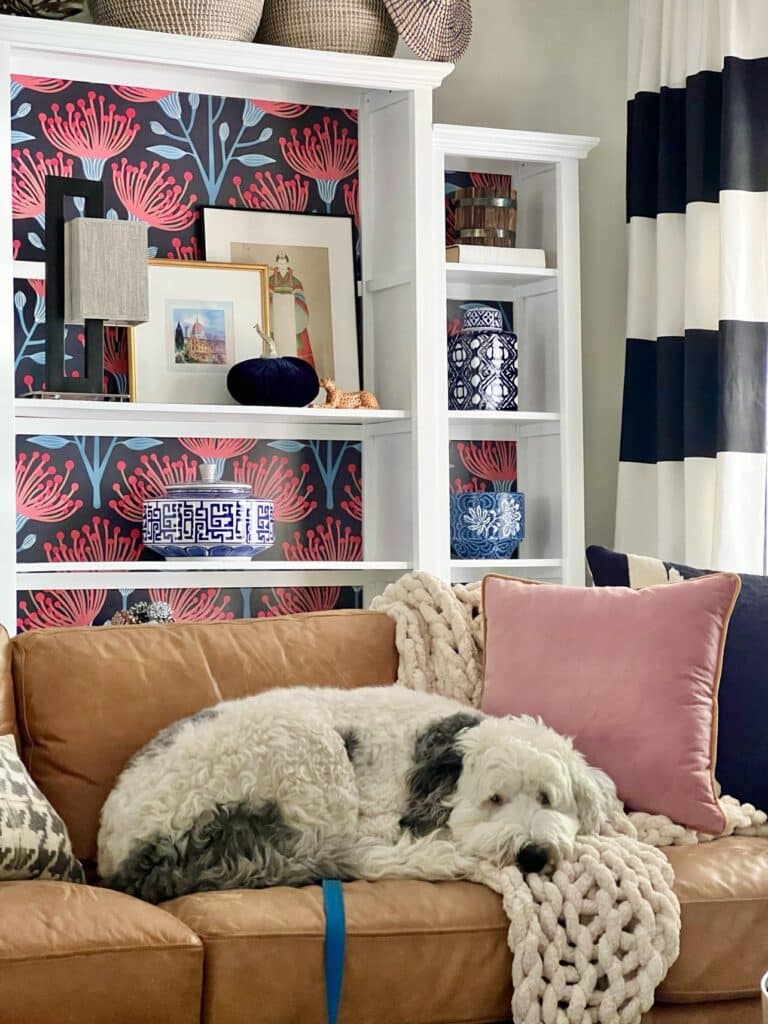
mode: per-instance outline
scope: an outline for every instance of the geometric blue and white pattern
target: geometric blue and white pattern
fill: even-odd
[[[448,365],[449,409],[456,410],[516,411],[518,395],[517,336],[504,330],[501,313],[493,307],[480,306],[467,309],[464,314],[462,331],[449,338]]]
[[[143,513],[143,532],[145,545],[169,557],[200,556],[210,555],[216,557],[239,556],[251,556],[266,549],[274,543],[273,515],[275,505],[269,500],[249,498],[196,499],[192,498],[160,498],[145,501]]]

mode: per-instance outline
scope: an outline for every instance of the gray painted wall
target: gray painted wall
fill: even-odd
[[[626,254],[624,196],[625,161],[626,50],[628,0],[473,0],[474,32],[469,51],[435,96],[435,121],[516,129],[551,131],[600,136],[601,143],[582,165],[581,188],[584,403],[586,490],[586,528],[588,542],[610,544],[613,540],[626,306]]]

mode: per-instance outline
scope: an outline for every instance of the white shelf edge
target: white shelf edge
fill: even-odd
[[[14,280],[45,280],[45,262],[23,261],[13,260],[11,264],[12,270],[12,276]]]
[[[275,561],[254,561],[245,566],[232,566],[228,558],[209,558],[204,566],[196,559],[194,565],[185,566],[183,562],[151,561],[119,562],[75,562],[55,563],[41,562],[17,563],[17,575],[29,575],[46,574],[66,578],[69,573],[87,573],[92,577],[102,573],[147,573],[154,574],[183,572],[185,576],[191,573],[204,575],[212,571],[223,571],[234,574],[262,572],[280,572],[281,574],[343,572],[361,574],[380,572],[407,572],[412,566],[411,562],[390,561],[327,562]]]
[[[329,425],[349,424],[358,425],[407,420],[411,416],[407,410],[371,409],[324,409],[281,407],[259,407],[251,406],[163,404],[77,400],[53,400],[16,398],[15,403],[15,417],[17,421],[40,420],[106,421],[111,423],[166,422],[230,423],[234,424],[246,422],[281,423],[286,422]]]
[[[496,290],[493,295],[482,297],[510,298],[547,291],[556,291],[559,279],[555,267],[515,266],[503,266],[485,265],[481,263],[445,263],[445,286],[450,296],[456,297],[457,289],[489,289]],[[514,295],[506,296],[506,290],[514,289]]]
[[[454,423],[521,423],[560,422],[560,414],[552,412],[522,411],[470,411],[449,411],[449,422]]]
[[[453,69],[453,64],[406,59],[396,59],[199,38],[78,23],[48,22],[0,14],[0,40],[18,51],[45,51],[125,63],[132,62],[193,67],[197,70],[240,74],[250,79],[261,78],[283,81],[345,86],[363,89],[406,90],[437,87]]]
[[[556,277],[558,273],[557,268],[546,267],[518,266],[511,264],[490,264],[459,262],[445,262],[445,270],[449,274],[464,272],[472,273],[491,273],[501,275],[520,275],[528,277]]]
[[[495,569],[536,569],[561,568],[563,564],[563,559],[541,559],[522,558],[518,559],[475,559],[471,560],[451,559],[451,570],[485,568],[491,571]]]

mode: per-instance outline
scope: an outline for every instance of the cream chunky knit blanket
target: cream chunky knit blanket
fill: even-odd
[[[512,957],[512,1016],[517,1024],[635,1024],[653,1004],[655,991],[679,953],[680,907],[672,887],[674,879],[670,863],[658,847],[711,841],[712,836],[696,833],[656,814],[624,813],[598,836],[579,838],[573,859],[560,864],[551,879],[531,874],[526,880],[516,867],[481,870],[475,879],[501,893],[510,924],[508,936]],[[479,705],[482,685],[483,623],[480,584],[452,587],[428,574],[416,572],[403,577],[372,602],[372,609],[387,613],[395,620],[400,684]],[[725,834],[768,835],[767,814],[726,796],[721,799],[729,823]]]

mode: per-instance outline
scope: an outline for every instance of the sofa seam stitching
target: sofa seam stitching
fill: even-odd
[[[162,952],[172,950],[187,950],[199,952],[201,948],[202,938],[194,933],[194,938],[200,940],[194,944],[190,942],[169,944],[95,947],[91,949],[60,953],[42,952],[39,956],[33,953],[15,956],[6,956],[0,953],[0,964],[8,964],[70,959],[95,955],[143,952]]]
[[[713,990],[681,990],[680,994],[684,995],[685,999],[673,999],[674,993],[670,993],[667,999],[656,998],[656,1006],[695,1006],[700,1002],[709,1003],[724,1002],[732,1000],[746,1000],[751,998],[760,999],[760,989],[734,989],[730,990],[720,989]]]
[[[403,938],[412,937],[491,934],[500,932],[505,933],[509,929],[505,926],[477,929],[464,929],[425,931],[410,930],[406,931],[400,930],[389,932],[376,932],[347,930],[347,935],[350,940],[357,938]],[[320,930],[311,932],[257,932],[241,933],[234,935],[205,935],[200,932],[196,932],[202,940],[208,942],[222,941],[226,942],[253,939],[262,939],[277,940],[287,938],[311,939],[320,941],[324,940],[324,933]],[[193,925],[187,924],[192,931],[196,931]]]
[[[713,904],[737,906],[755,903],[768,902],[768,894],[763,896],[743,897],[738,898],[724,897],[701,899],[687,899],[678,896],[681,906],[704,906]]]

